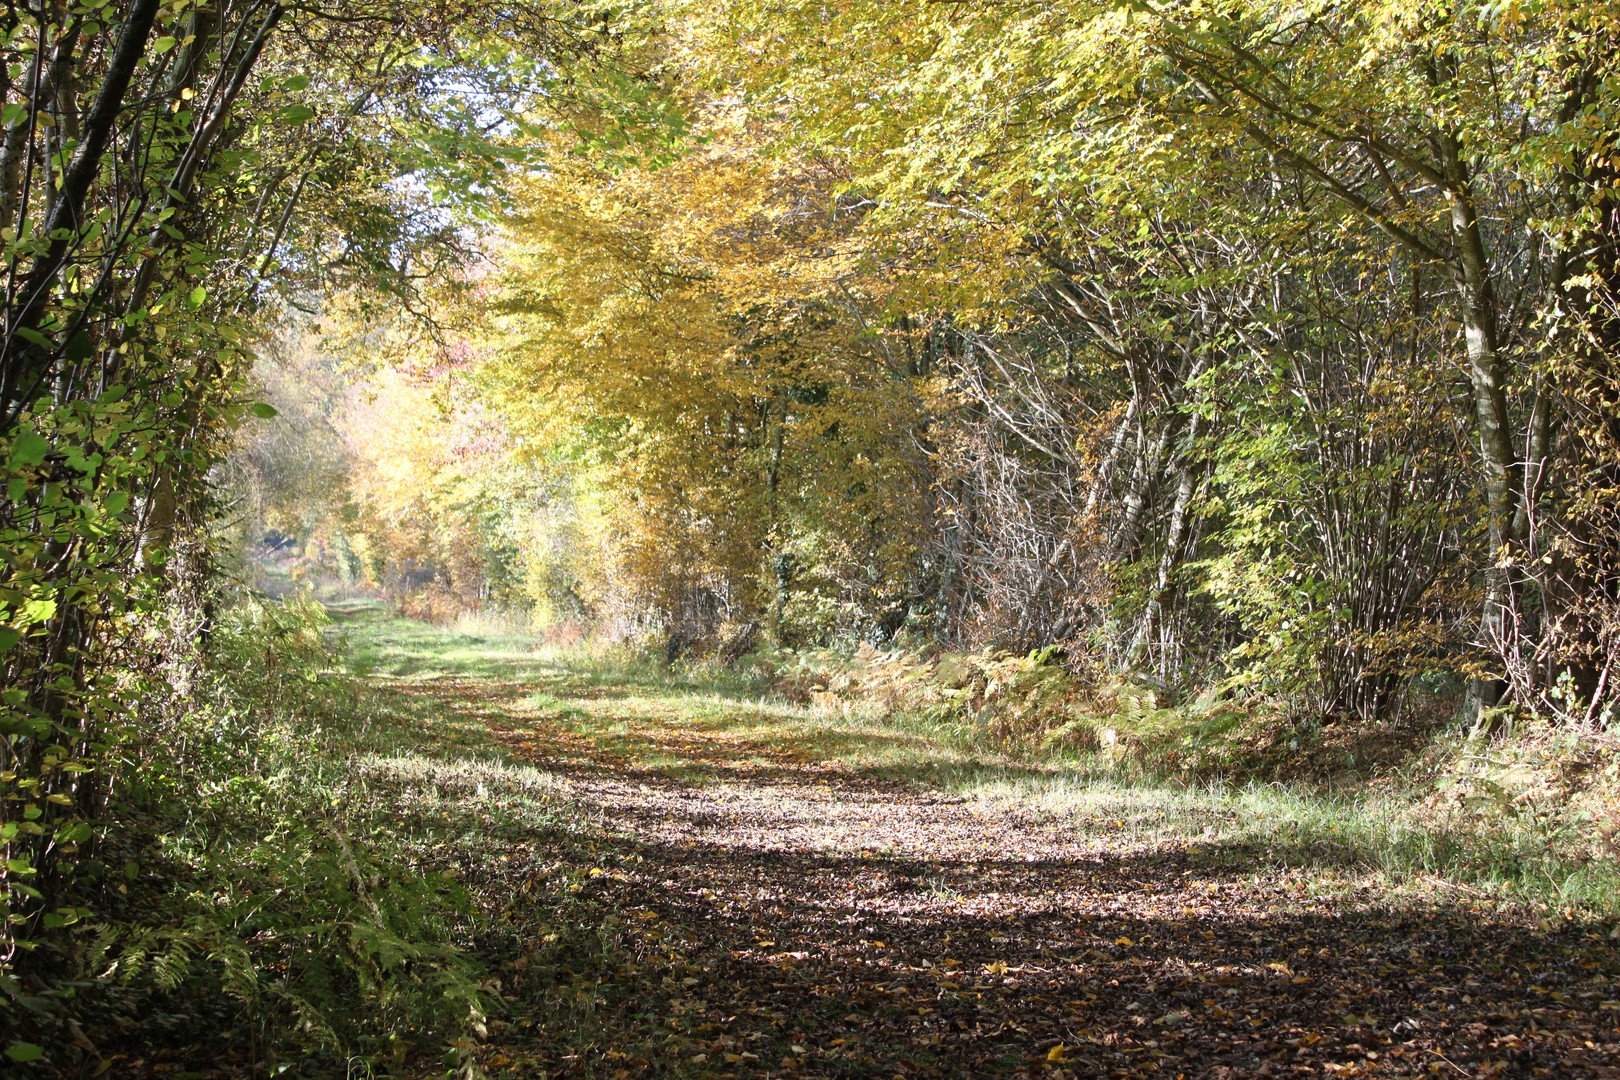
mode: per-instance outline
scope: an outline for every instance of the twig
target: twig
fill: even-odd
[[[1494,899],[1490,894],[1453,882],[1431,875],[1420,875],[1421,880],[1458,890],[1483,899]]]
[[[1443,1054],[1435,1050],[1426,1051],[1433,1054],[1457,1071],[1460,1075],[1469,1076],[1470,1074],[1448,1058]]]

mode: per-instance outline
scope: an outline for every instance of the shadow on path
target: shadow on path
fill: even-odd
[[[448,679],[407,688],[484,721],[512,754],[562,779],[567,797],[604,821],[596,874],[583,886],[663,956],[663,976],[619,989],[624,1044],[551,1064],[564,1075],[853,1077],[990,1076],[1225,1078],[1264,1076],[1620,1077],[1614,944],[1595,926],[1546,931],[1474,909],[1460,891],[1399,909],[1371,891],[1314,892],[1309,874],[1270,867],[1250,852],[1191,837],[1149,844],[1087,832],[1007,806],[943,795],[827,763],[835,738],[776,739],[755,720],[683,724],[644,709],[603,716],[526,706],[535,687]],[[849,732],[846,740],[902,739],[900,734]]]

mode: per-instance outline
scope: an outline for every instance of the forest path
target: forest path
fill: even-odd
[[[1550,929],[1483,911],[1455,888],[1427,899],[1392,899],[1375,886],[1311,868],[1270,866],[1263,852],[1230,852],[1203,833],[1142,836],[1072,819],[1019,799],[961,796],[918,782],[923,736],[877,726],[813,721],[759,704],[555,671],[509,669],[493,674],[442,674],[401,686],[439,711],[484,723],[511,756],[553,776],[557,795],[583,825],[512,847],[504,858],[573,866],[569,896],[609,929],[612,948],[577,962],[543,993],[522,990],[523,947],[495,949],[485,959],[506,975],[514,1012],[492,1037],[491,1074],[516,1076],[953,1077],[982,1076],[1228,1078],[1258,1076],[1620,1077],[1612,942],[1592,925]],[[519,877],[483,876],[485,892],[522,888]],[[878,760],[907,761],[905,782]]]

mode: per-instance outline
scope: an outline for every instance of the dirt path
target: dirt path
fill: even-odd
[[[467,696],[490,688],[444,685],[515,754],[565,781],[566,799],[601,821],[593,867],[578,889],[615,918],[636,960],[605,982],[592,1022],[612,1034],[568,1053],[528,1048],[549,1075],[778,1077],[1159,1076],[1166,1077],[1337,1076],[1620,1077],[1615,942],[1595,926],[1548,929],[1490,914],[1458,888],[1440,889],[1429,904],[1394,906],[1375,892],[1314,894],[1307,875],[1260,864],[1235,869],[1199,838],[1136,845],[1056,820],[1039,820],[1019,805],[964,799],[910,789],[880,777],[826,764],[770,740],[649,717],[629,702],[567,721],[529,716],[494,695],[467,707]],[[645,767],[630,749],[655,747],[688,763],[680,769]],[[591,738],[590,725],[614,725],[612,747]]]

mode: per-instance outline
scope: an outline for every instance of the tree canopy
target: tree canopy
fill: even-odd
[[[211,678],[317,661],[317,614],[267,615],[240,588],[270,553],[296,549],[301,572],[371,589],[430,619],[495,608],[679,660],[734,664],[753,650],[885,649],[984,672],[983,701],[1013,685],[1043,733],[1076,721],[1042,694],[1048,674],[1128,708],[1264,717],[1280,731],[1378,727],[1441,714],[1483,733],[1512,715],[1586,733],[1614,724],[1620,633],[1620,96],[1620,8],[1608,0],[1049,2],[651,0],[640,4],[44,0],[0,6],[0,254],[5,260],[0,368],[0,845],[0,991],[81,947],[90,889],[138,800],[186,790],[179,746],[215,745],[235,709],[195,689]],[[364,985],[413,1031],[413,962],[438,972],[465,1031],[482,1024],[479,990],[450,950],[399,944],[428,921],[377,909]],[[306,841],[339,877],[360,865],[336,828]],[[187,939],[224,957],[269,940],[234,928]],[[426,894],[401,886],[390,912],[428,911]]]

